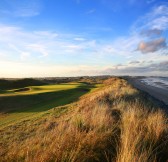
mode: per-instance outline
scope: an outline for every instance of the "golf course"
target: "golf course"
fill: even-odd
[[[0,93],[0,127],[3,127],[9,124],[17,122],[23,119],[25,120],[26,119],[31,118],[45,112],[46,111],[52,108],[68,104],[77,100],[83,95],[93,89],[96,88],[96,85],[92,85],[84,83],[76,82],[71,82],[69,83],[56,84],[52,84],[36,86],[31,86],[23,87],[15,89],[11,89],[1,90]]]

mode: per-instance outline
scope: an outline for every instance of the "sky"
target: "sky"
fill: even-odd
[[[0,0],[0,78],[41,77],[83,76],[84,75],[123,75],[168,76],[168,0]]]

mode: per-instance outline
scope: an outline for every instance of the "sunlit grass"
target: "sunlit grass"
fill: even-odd
[[[14,92],[17,90],[7,90],[11,92],[9,93],[4,93],[1,99],[0,107],[1,111],[0,117],[0,126],[4,126],[11,123],[19,121],[19,120],[31,117],[36,114],[50,109],[59,106],[63,105],[68,104],[78,99],[79,97],[93,89],[97,87],[96,85],[87,85],[80,83],[70,83],[68,84],[59,84],[53,85],[37,86],[33,86],[29,87],[31,91],[19,92]]]
[[[73,83],[75,84],[70,83],[68,84],[63,84],[47,85],[39,86],[35,86],[25,87],[29,89],[27,90],[19,91],[19,89],[14,89],[1,91],[0,96],[9,96],[24,95],[29,95],[43,93],[50,92],[54,92],[62,90],[67,90],[69,89],[76,88],[82,84],[78,83]],[[19,88],[22,89],[24,88]]]

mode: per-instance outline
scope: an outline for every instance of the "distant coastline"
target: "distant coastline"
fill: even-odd
[[[156,87],[166,89],[164,88],[168,89],[168,77],[147,77],[143,79],[141,79],[141,82],[146,84],[147,85],[153,86]]]

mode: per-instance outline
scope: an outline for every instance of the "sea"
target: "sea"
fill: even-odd
[[[142,79],[141,78],[141,82],[147,85],[148,85],[160,88],[167,89],[168,89],[168,77],[146,77]]]

